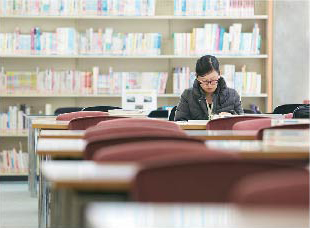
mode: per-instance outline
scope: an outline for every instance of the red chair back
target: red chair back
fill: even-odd
[[[268,117],[252,116],[234,116],[232,117],[228,117],[211,120],[208,122],[206,126],[206,130],[232,130],[233,125],[238,122],[249,120],[266,118]]]
[[[115,116],[104,115],[100,116],[100,115],[98,116],[88,116],[75,118],[70,120],[68,127],[69,130],[85,130],[90,127],[95,125],[102,121],[105,121],[120,118],[125,118],[127,117]]]
[[[173,129],[177,130],[181,130],[181,129],[176,123],[162,120],[151,119],[147,118],[125,118],[123,119],[119,119],[108,121],[101,122],[96,125],[99,127],[103,127],[108,128],[117,126],[121,127],[128,126],[151,126],[165,128]]]
[[[262,140],[263,138],[264,129],[265,130],[270,129],[309,129],[310,125],[310,124],[288,124],[284,125],[281,125],[269,127],[263,128],[259,130],[256,136],[256,137],[258,140]]]
[[[56,120],[67,121],[69,121],[75,118],[81,117],[92,116],[105,116],[109,114],[107,112],[91,111],[77,111],[79,112],[74,112],[61,114],[56,117]]]
[[[293,167],[286,164],[276,163],[264,160],[240,159],[226,156],[224,157],[203,156],[199,154],[192,155],[188,153],[186,155],[172,156],[168,160],[167,156],[162,156],[158,159],[155,158],[148,162],[144,162],[143,166],[136,176],[132,190],[134,200],[146,202],[230,202],[229,194],[233,186],[242,178],[248,175],[269,171],[287,169]]]
[[[293,169],[286,171],[277,171],[271,172],[252,175],[246,177],[239,181],[233,189],[231,195],[231,200],[239,204],[246,205],[282,206],[288,207],[296,206],[309,207],[309,171],[305,169]]]
[[[144,130],[138,129],[131,129],[129,130],[123,129],[123,132],[119,131],[116,133],[106,134],[102,134],[96,137],[91,137],[87,139],[87,143],[86,147],[84,151],[84,159],[92,159],[94,154],[100,149],[114,145],[127,143],[132,142],[164,140],[187,141],[195,142],[199,142],[203,143],[203,141],[191,138],[184,133],[184,132],[172,130],[154,129],[150,130],[148,129]]]
[[[208,150],[203,142],[195,141],[184,141],[170,140],[160,140],[148,141],[134,142],[112,146],[106,147],[101,149],[97,151],[93,157],[93,160],[98,162],[115,161],[137,161],[142,162],[146,160],[152,159],[164,155],[172,155],[176,156],[183,153],[201,153],[210,156],[220,154],[213,150]],[[227,153],[227,157],[231,155]]]
[[[101,125],[99,126],[97,125],[89,128],[85,131],[84,138],[88,140],[93,139],[99,138],[101,140],[105,138],[118,137],[118,136],[123,137],[127,135],[132,135],[133,133],[137,133],[144,132],[148,135],[148,132],[156,132],[161,131],[165,133],[166,132],[172,135],[180,135],[185,136],[187,135],[184,131],[179,128],[168,128],[161,126],[142,125],[135,123],[129,123],[131,124],[121,125],[116,124],[118,125],[105,126]],[[109,121],[105,121],[107,122],[111,122],[110,119]]]
[[[249,120],[238,122],[233,125],[232,130],[259,130],[266,127],[270,127],[271,125],[271,119],[269,118],[261,118],[259,119]]]

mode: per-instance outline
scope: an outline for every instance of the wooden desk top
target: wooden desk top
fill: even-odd
[[[139,166],[135,163],[116,163],[118,162],[112,163],[113,162],[99,164],[92,161],[49,161],[42,164],[42,172],[47,181],[51,181],[52,187],[59,188],[76,188],[88,190],[94,190],[121,191],[127,191],[130,189],[132,181],[136,174],[138,170]]]
[[[32,122],[32,128],[43,129],[68,129],[68,127],[69,121],[58,121],[54,118],[52,119],[34,119]]]
[[[41,130],[39,136],[39,138],[57,138],[74,139],[79,139],[83,138],[84,134],[85,134],[85,130]]]
[[[229,130],[186,130],[186,133],[191,137],[203,140],[255,140],[256,138],[257,131],[245,131],[241,130],[237,131]]]
[[[261,141],[255,140],[208,140],[205,142],[207,147],[214,149],[225,150],[229,151],[238,152],[241,157],[248,158],[261,158],[290,159],[309,158],[309,151],[310,147],[306,145],[298,146],[295,144],[291,144],[291,146],[285,146],[274,144],[266,143]],[[86,145],[86,141],[82,139],[50,139],[40,138],[38,141],[37,154],[42,156],[47,155],[54,157],[63,158],[73,157],[74,158],[82,158],[84,149]]]
[[[56,138],[44,139],[42,138],[38,140],[37,149],[37,154],[42,156],[45,155],[49,155],[53,157],[63,157],[82,158],[83,156],[83,152],[85,148],[86,144],[86,141],[82,139],[54,139]]]
[[[185,130],[186,133],[191,137],[203,140],[255,140],[256,135],[256,131],[240,131],[220,130]],[[42,138],[57,138],[78,139],[83,138],[85,131],[83,130],[42,130],[40,133],[39,137]]]
[[[310,119],[272,119],[271,122],[271,126],[274,126],[286,124],[310,124]]]
[[[271,145],[265,142],[258,140],[207,140],[205,143],[208,148],[213,149],[223,150],[228,152],[231,151],[237,152],[241,157],[251,159],[259,159],[257,158],[264,159],[309,159],[309,154],[310,146],[297,146],[291,145],[290,147],[284,146],[275,145]]]
[[[32,122],[32,128],[47,129],[64,129],[62,130],[68,129],[68,127],[69,121],[56,121],[55,118],[52,118],[48,119],[34,119]],[[181,129],[188,130],[205,130],[207,121],[195,122],[188,122],[183,121],[179,122],[174,122],[179,125]]]
[[[259,228],[263,227],[270,228],[288,228],[292,227],[305,228],[309,226],[309,213],[308,209],[298,208],[243,207],[231,204],[193,203],[140,203],[105,203],[92,203],[87,206],[86,213],[86,221],[90,228],[112,228],[119,227],[142,228],[168,227],[171,228],[189,228],[193,227],[206,228]]]
[[[180,126],[181,129],[186,130],[206,130],[206,125],[208,121],[209,120],[198,120],[194,121],[194,120],[192,121],[179,121],[175,122],[176,124]]]

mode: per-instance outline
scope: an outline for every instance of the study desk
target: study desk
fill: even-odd
[[[190,137],[191,137],[202,140],[255,140],[257,131],[245,131],[241,130],[237,131],[227,130],[185,130],[186,134]],[[40,133],[39,138],[56,138],[75,139],[79,139],[83,138],[85,131],[83,130],[41,130]]]
[[[214,149],[218,149],[236,152],[241,156],[245,158],[255,159],[260,158],[289,159],[309,159],[309,146],[305,145],[299,146],[291,144],[289,147],[267,143],[257,140],[206,140],[205,144],[210,148]],[[50,156],[54,158],[82,158],[86,143],[84,139],[48,139],[42,138],[38,140],[37,154],[43,156]]]
[[[36,153],[37,139],[40,131],[41,125],[41,124],[55,122],[56,117],[54,116],[45,116],[29,115],[31,116],[26,116],[26,124],[28,128],[28,150],[29,162],[28,185],[31,197],[36,197],[37,195],[37,160]],[[57,128],[54,127],[56,126],[50,126],[50,129],[64,129],[59,127],[57,124]]]
[[[123,163],[112,162],[99,164],[92,161],[51,161],[51,162],[42,162],[42,172],[45,178],[49,183],[51,188],[45,188],[45,195],[43,200],[47,202],[43,210],[39,210],[40,216],[44,217],[44,222],[51,225],[51,227],[81,227],[80,224],[82,220],[80,216],[82,211],[81,200],[79,201],[83,196],[79,197],[77,192],[93,192],[100,191],[100,193],[112,194],[113,199],[119,200],[117,194],[127,195],[131,187],[132,182],[139,168],[139,166],[135,163]],[[91,200],[89,195],[88,200]],[[49,208],[52,210],[49,213]],[[107,199],[111,200],[108,196]]]
[[[293,227],[304,228],[309,227],[309,210],[306,208],[280,208],[252,207],[238,206],[233,204],[191,203],[128,203],[96,203],[98,202],[87,205],[86,214],[87,227],[94,228],[110,228],[119,227],[142,228],[155,228],[159,227],[180,228],[190,228],[194,227],[205,228],[271,228],[289,228]]]

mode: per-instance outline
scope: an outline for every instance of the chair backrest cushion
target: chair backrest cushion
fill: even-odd
[[[89,111],[77,111],[79,112],[74,112],[61,114],[56,117],[56,120],[69,121],[75,118],[81,117],[94,116],[105,116],[109,114],[105,112]]]

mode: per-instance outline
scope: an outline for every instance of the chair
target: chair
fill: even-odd
[[[149,119],[150,118],[163,118],[168,119],[168,110],[154,110],[152,111],[148,114]]]
[[[125,135],[132,135],[133,133],[146,132],[156,132],[160,131],[164,132],[168,132],[173,135],[177,135],[188,136],[185,132],[178,128],[169,128],[161,126],[151,125],[142,125],[135,123],[131,123],[124,125],[117,124],[113,125],[109,123],[107,126],[98,126],[98,125],[90,127],[86,130],[83,138],[87,140],[98,138],[101,140],[104,138],[117,137],[117,135],[119,135],[123,137]]]
[[[110,116],[107,114],[102,114],[104,115],[91,116],[87,116],[74,118],[70,120],[68,127],[69,130],[85,130],[90,127],[95,125],[100,122],[103,121],[111,120],[119,118],[125,118],[127,117],[115,116]]]
[[[250,109],[243,109],[244,113],[249,114],[256,114],[256,112]]]
[[[91,107],[86,107],[81,111],[95,111],[108,112],[109,110],[120,109],[122,108],[115,106],[93,106]]]
[[[310,125],[310,124],[285,124],[287,125],[282,125],[274,126],[263,128],[259,130],[256,136],[257,140],[262,140],[263,138],[263,136],[264,130],[271,129],[309,129]]]
[[[82,107],[59,107],[61,108],[57,108],[54,112],[54,115],[57,116],[61,114],[75,112],[81,111],[84,108]]]
[[[286,114],[291,113],[298,107],[304,104],[285,104],[283,105],[278,106],[274,109],[273,114]]]
[[[270,127],[271,125],[271,119],[269,118],[261,118],[259,119],[249,120],[238,122],[233,125],[232,130],[259,130],[266,127]]]
[[[234,187],[231,194],[231,200],[236,203],[243,205],[278,206],[283,206],[290,207],[294,206],[309,207],[309,171],[305,169],[291,169],[293,170],[281,171],[276,171],[251,175],[250,175],[242,179]]]
[[[61,114],[56,117],[56,120],[67,121],[69,121],[75,118],[81,117],[94,116],[104,116],[108,115],[108,113],[95,111],[77,111],[79,112],[74,112]]]
[[[170,129],[179,130],[177,131],[182,131],[182,129],[176,124],[175,123],[162,120],[149,119],[145,118],[124,118],[122,119],[118,119],[101,122],[100,122],[95,126],[102,128],[120,127],[122,127],[126,126],[127,128],[130,126],[147,126],[160,127]]]
[[[170,112],[169,119],[169,121],[174,121],[175,114],[177,107],[178,106],[174,106]]]
[[[231,117],[227,117],[223,118],[215,119],[209,121],[206,126],[206,130],[232,130],[233,125],[238,122],[257,119],[267,118],[268,117],[254,116],[235,116]]]
[[[161,156],[148,161],[144,161],[135,178],[132,189],[132,196],[134,200],[145,202],[230,202],[229,194],[232,188],[239,180],[245,176],[263,172],[279,170],[285,170],[292,169],[292,165],[277,163],[266,160],[243,159],[236,157],[220,156],[222,157],[206,156],[199,154],[184,153],[177,156],[173,155]]]
[[[94,154],[100,149],[118,144],[123,144],[131,142],[154,141],[163,140],[186,141],[204,143],[203,141],[191,138],[187,136],[184,132],[167,129],[163,130],[164,129],[152,128],[148,127],[144,128],[140,128],[136,127],[137,128],[116,128],[112,129],[99,133],[95,136],[87,138],[87,144],[84,151],[84,159],[92,159]]]
[[[233,154],[223,153],[217,153],[217,151],[212,150],[208,150],[205,145],[201,142],[195,141],[182,141],[178,140],[162,139],[164,140],[145,141],[137,142],[133,142],[106,147],[99,150],[93,155],[93,160],[97,162],[125,161],[129,162],[132,161],[141,162],[145,161],[164,155],[169,155],[177,156],[183,153],[200,153],[206,156],[230,156]]]

